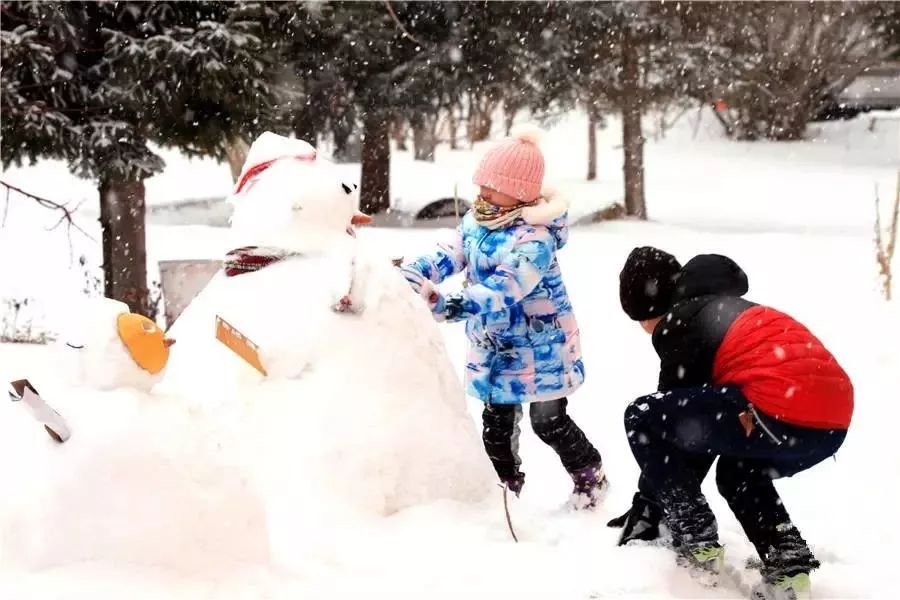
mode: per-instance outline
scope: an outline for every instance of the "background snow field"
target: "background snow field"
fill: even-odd
[[[900,536],[895,510],[900,504],[900,455],[894,443],[900,416],[900,304],[886,304],[879,294],[873,242],[874,189],[891,198],[900,164],[898,122],[882,121],[869,131],[869,117],[814,126],[810,140],[790,143],[737,143],[721,140],[709,115],[691,114],[659,141],[648,140],[646,158],[649,223],[618,221],[577,226],[559,260],[582,332],[587,381],[569,403],[572,415],[601,452],[612,489],[596,512],[571,512],[565,505],[572,483],[555,456],[522,422],[521,452],[527,485],[510,508],[520,543],[513,543],[507,530],[499,488],[488,487],[488,495],[409,502],[388,511],[358,511],[338,528],[328,523],[361,495],[385,494],[386,471],[477,450],[467,469],[490,468],[474,434],[480,426],[480,403],[466,401],[473,429],[464,449],[448,429],[442,402],[425,397],[411,410],[394,402],[412,390],[402,386],[394,398],[379,378],[409,351],[414,328],[397,325],[379,327],[377,340],[361,340],[365,351],[380,353],[370,367],[344,373],[347,398],[330,393],[331,364],[298,399],[295,388],[261,384],[257,390],[285,412],[263,415],[257,409],[210,402],[196,389],[184,403],[162,384],[150,395],[123,389],[100,393],[66,383],[55,347],[0,344],[0,375],[9,380],[28,376],[55,409],[79,404],[70,445],[58,447],[13,402],[0,402],[0,480],[0,598],[14,600],[92,598],[168,599],[351,598],[743,598],[741,586],[726,582],[714,590],[701,587],[676,566],[670,550],[654,546],[615,547],[618,532],[604,525],[628,506],[638,476],[621,423],[628,402],[654,390],[658,363],[648,338],[618,307],[618,271],[633,246],[656,245],[685,260],[698,253],[717,252],[733,257],[750,276],[750,300],[766,303],[800,318],[832,351],[854,381],[857,405],[847,441],[835,459],[776,484],[794,520],[824,566],[813,574],[814,598],[896,598],[900,592],[893,575]],[[64,230],[44,231],[56,218],[26,201],[12,199],[0,243],[0,297],[31,297],[33,318],[51,328],[65,326],[64,309],[83,289],[80,253],[93,271],[100,262],[100,246],[73,232],[73,264]],[[600,132],[600,179],[582,183],[586,120],[574,113],[551,129],[545,144],[549,177],[569,190],[574,220],[621,199],[621,152],[617,122]],[[271,558],[259,537],[266,494],[258,494],[246,447],[262,446],[266,475],[290,478],[298,503],[282,507],[268,527],[300,532],[298,559],[287,570]],[[150,203],[228,193],[228,168],[172,156],[167,171],[147,183]],[[228,248],[227,230],[213,226],[149,226],[148,259],[220,258]],[[85,228],[99,240],[91,184],[78,183],[52,163],[3,172],[3,179],[56,200],[88,199],[78,213]],[[450,232],[444,230],[371,228],[360,233],[370,260],[413,256]],[[758,576],[743,565],[755,553],[708,478],[704,487],[719,521],[727,559],[747,585]],[[113,523],[123,534],[145,531],[144,543],[111,561],[95,556],[117,545],[109,520],[124,488],[134,500],[134,523]],[[342,469],[351,453],[378,456],[356,485],[305,485]],[[480,150],[439,153],[436,166],[466,182]],[[439,327],[455,372],[462,377],[466,343],[461,325]],[[394,158],[394,176],[412,182],[428,175],[400,152]],[[86,433],[109,460],[79,451],[79,437]],[[271,426],[281,436],[298,435],[292,444],[264,443]],[[297,281],[283,293],[302,302],[308,282]],[[134,436],[121,437],[117,423],[135,419]],[[19,526],[30,521],[39,535],[22,536]],[[383,438],[384,431],[408,436],[403,443]],[[306,427],[331,420],[335,426],[326,431]],[[444,369],[425,355],[423,368]],[[387,446],[410,456],[378,453]],[[241,412],[259,419],[245,426]],[[207,420],[203,410],[223,411]]]

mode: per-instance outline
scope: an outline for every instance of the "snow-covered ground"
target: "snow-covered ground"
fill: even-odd
[[[670,552],[655,546],[615,548],[616,533],[604,523],[628,505],[638,475],[622,427],[622,410],[630,400],[654,389],[657,362],[648,337],[619,311],[616,276],[629,250],[636,245],[655,244],[685,259],[698,252],[729,254],[749,273],[752,298],[798,316],[830,347],[851,376],[856,388],[856,411],[848,439],[836,458],[777,485],[793,518],[824,565],[812,578],[815,598],[895,598],[899,588],[891,576],[900,542],[900,528],[891,507],[900,506],[900,455],[891,444],[900,415],[899,307],[885,304],[878,293],[872,235],[874,186],[891,198],[900,161],[897,122],[880,122],[869,132],[869,118],[818,125],[811,141],[780,144],[738,144],[721,140],[708,114],[696,129],[691,114],[660,142],[647,142],[648,223],[614,222],[578,227],[560,258],[582,331],[588,380],[570,404],[572,414],[601,451],[613,487],[604,505],[595,513],[574,513],[564,508],[571,484],[554,454],[524,427],[521,451],[528,480],[523,497],[510,508],[521,543],[509,539],[499,493],[479,504],[442,502],[419,506],[361,525],[357,532],[322,541],[322,552],[296,575],[258,566],[184,573],[141,567],[111,569],[96,561],[25,574],[0,563],[0,598],[217,598],[738,598],[742,591],[728,584],[712,590],[700,587],[676,567]],[[11,204],[5,228],[0,230],[0,295],[30,295],[47,311],[81,290],[80,272],[68,269],[68,245],[63,232],[42,232],[34,223],[52,224],[53,218],[20,201]],[[545,148],[549,174],[570,191],[576,218],[622,197],[617,125],[601,132],[600,180],[592,184],[578,182],[584,168],[585,119],[573,114],[549,133]],[[151,259],[219,257],[225,249],[224,230],[205,227],[150,227],[148,245]],[[6,378],[53,379],[55,369],[44,347],[1,345],[0,374]],[[413,256],[444,233],[432,230],[370,229],[363,234],[387,256]],[[740,568],[753,551],[709,479],[705,489],[718,516],[730,564]],[[442,151],[437,163],[449,171],[469,172],[478,153]],[[461,373],[465,343],[461,326],[442,325],[447,346]],[[75,187],[64,177],[34,191],[51,197]],[[73,244],[96,266],[100,251],[73,232]],[[7,447],[3,460],[28,461]],[[417,171],[403,167],[399,175],[415,179]],[[199,172],[181,171],[186,179],[200,180]],[[470,401],[471,416],[478,421],[479,405]],[[2,419],[10,418],[11,403],[4,403]]]

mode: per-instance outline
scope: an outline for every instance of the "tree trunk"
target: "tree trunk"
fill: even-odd
[[[458,148],[457,144],[458,126],[458,122],[455,108],[451,106],[448,110],[448,121],[449,143],[451,150],[457,150]]]
[[[237,136],[228,138],[225,143],[227,160],[229,164],[233,181],[237,182],[243,167],[249,148],[248,143],[242,138]]]
[[[295,136],[299,139],[307,142],[313,146],[317,146],[317,133],[316,129],[313,125],[313,117],[311,111],[307,111],[295,120],[293,129]]]
[[[598,125],[596,111],[592,106],[588,106],[588,157],[587,180],[591,181],[596,179],[597,173],[597,148],[596,135]]]
[[[505,134],[508,138],[511,134],[511,131],[513,127],[516,114],[519,110],[518,106],[512,104],[508,102],[506,102],[504,118]]]
[[[489,138],[492,125],[492,115],[493,109],[496,103],[492,101],[486,96],[477,96],[472,93],[469,97],[469,110],[467,127],[468,138],[471,146],[476,142],[483,141]]]
[[[789,141],[802,140],[804,136],[808,122],[811,116],[811,109],[809,100],[804,98],[791,98],[782,103],[776,123],[772,128],[770,138],[776,141]]]
[[[358,127],[356,116],[354,112],[345,108],[341,107],[336,112],[332,119],[332,125],[331,130],[334,147],[333,155],[335,159],[340,162],[357,162],[361,157],[357,155],[358,147],[351,138],[354,132]]]
[[[407,142],[407,137],[408,129],[407,124],[403,119],[399,119],[392,122],[390,136],[396,145],[396,148],[400,151],[408,151]]]
[[[147,280],[145,225],[145,188],[142,181],[115,181],[107,180],[100,183],[100,218],[102,234],[104,283],[104,296],[125,302],[133,312],[153,317],[153,312],[149,304],[149,295]]]
[[[623,33],[621,46],[622,54],[622,109],[623,125],[624,173],[625,195],[624,202],[627,215],[645,220],[647,215],[644,192],[643,152],[644,139],[641,124],[642,108],[642,91],[639,84],[639,64],[638,47],[633,39],[630,29],[626,26]]]
[[[386,212],[390,207],[390,152],[389,137],[390,121],[386,114],[377,110],[370,110],[364,118],[364,135],[362,153],[361,211],[371,214]]]
[[[428,117],[421,117],[418,122],[413,125],[413,133],[414,159],[434,162],[437,143],[436,126],[437,125],[436,118]]]

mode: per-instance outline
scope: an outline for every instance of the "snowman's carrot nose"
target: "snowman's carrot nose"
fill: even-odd
[[[164,338],[163,342],[166,348],[170,347],[176,343],[176,340],[171,338]]]
[[[366,225],[372,223],[372,217],[361,212],[356,212],[351,219],[351,225]]]

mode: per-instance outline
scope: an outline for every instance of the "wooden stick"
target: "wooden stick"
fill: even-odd
[[[514,542],[518,543],[518,539],[516,534],[512,523],[508,506],[508,486],[504,485],[503,488],[503,501],[506,520],[508,527],[510,533],[514,541]]]

